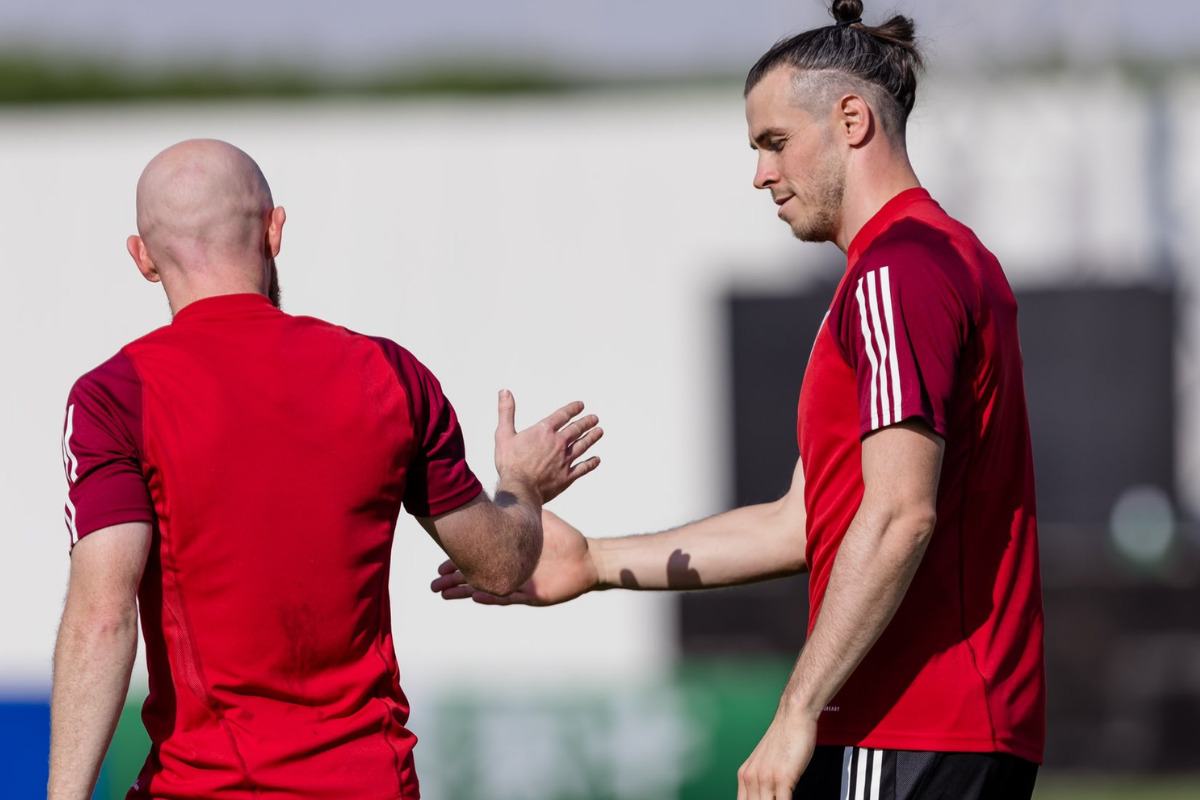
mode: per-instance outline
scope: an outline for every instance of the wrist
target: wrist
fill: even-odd
[[[815,725],[816,721],[827,705],[829,699],[818,693],[810,681],[805,681],[802,674],[803,652],[800,662],[784,690],[779,703],[778,715],[795,722],[809,722]]]
[[[496,490],[496,502],[502,505],[501,495],[506,495],[512,500],[533,506],[535,511],[540,511],[544,501],[536,481],[527,476],[511,471],[500,474]]]
[[[588,548],[589,559],[594,575],[593,590],[606,590],[623,586],[620,577],[620,570],[614,562],[612,545],[613,539],[596,539],[584,537]]]
[[[817,720],[827,704],[815,698],[796,694],[783,697],[780,706],[780,712],[791,720],[807,722],[815,725]]]

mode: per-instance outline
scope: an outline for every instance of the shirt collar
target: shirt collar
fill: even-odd
[[[266,296],[256,293],[240,293],[205,297],[190,303],[174,315],[173,321],[207,319],[224,316],[237,315],[249,312],[266,310],[277,311]]]
[[[925,201],[934,202],[926,189],[919,187],[902,191],[887,202],[865,223],[852,240],[847,250],[848,264],[854,263],[864,250],[893,223],[904,216],[913,205]]]

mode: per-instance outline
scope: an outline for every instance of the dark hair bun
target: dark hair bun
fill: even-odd
[[[892,102],[880,101],[874,111],[880,115],[883,127],[889,135],[903,138],[905,123],[916,99],[917,73],[922,68],[922,59],[914,38],[915,28],[912,19],[897,14],[879,26],[861,24],[862,0],[832,0],[830,11],[838,24],[819,27],[779,41],[758,60],[747,76],[745,87],[746,96],[771,71],[782,66],[801,72],[814,71],[832,71],[876,87]]]
[[[863,11],[863,3],[859,0],[834,0],[831,9],[831,13],[837,22],[849,22],[861,18]]]

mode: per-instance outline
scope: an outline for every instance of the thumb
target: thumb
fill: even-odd
[[[505,435],[512,436],[516,434],[515,423],[515,398],[509,390],[503,389],[499,392],[498,403],[498,417],[497,436]]]

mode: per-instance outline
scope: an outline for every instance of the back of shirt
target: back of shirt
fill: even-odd
[[[79,537],[116,519],[104,503],[125,496],[110,476],[104,497],[88,494],[88,479],[103,483],[90,430],[98,387],[137,386],[124,414],[138,464],[124,473],[140,472],[157,528],[139,599],[150,671],[150,693],[143,716],[155,747],[131,796],[164,798],[288,796],[355,798],[418,797],[410,752],[416,740],[405,727],[409,708],[399,685],[389,617],[388,580],[392,536],[401,503],[420,516],[446,512],[472,499],[481,489],[465,463],[457,422],[431,374],[402,349],[316,320],[285,315],[256,294],[203,299],[183,309],[172,324],[137,341],[73,390],[68,448],[85,469],[72,486],[73,524]],[[137,503],[124,498],[117,506],[135,508]]]

